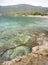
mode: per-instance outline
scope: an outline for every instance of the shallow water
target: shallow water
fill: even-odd
[[[41,30],[47,30],[48,32],[48,19],[44,18],[34,17],[7,17],[1,16],[0,19],[0,40],[1,42],[4,41],[8,40],[14,37],[15,39],[16,33],[21,32],[22,32],[23,29],[25,33],[28,29],[28,32],[31,28],[32,31]]]
[[[22,44],[26,44],[27,41],[32,38],[32,36],[34,34],[34,32],[41,32],[42,31],[43,32],[43,31],[48,31],[48,19],[47,18],[41,18],[41,17],[5,17],[5,16],[0,16],[0,52],[5,51],[3,49],[7,49],[11,47],[17,46],[21,44],[22,45]],[[26,49],[25,55],[27,53],[27,54],[29,53],[29,50],[27,50],[27,48]],[[5,56],[10,55],[7,53],[7,55]],[[29,49],[29,48],[28,48]],[[9,50],[10,51],[10,50]],[[25,50],[24,50],[25,51]],[[8,52],[8,51],[7,51]],[[27,51],[28,51],[28,52]],[[6,53],[5,53],[6,54]],[[13,57],[13,56],[12,57]]]

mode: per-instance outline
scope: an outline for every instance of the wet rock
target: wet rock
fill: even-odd
[[[23,44],[27,44],[26,43],[31,37],[27,35],[23,34],[22,33],[19,37],[19,39]]]
[[[17,47],[6,50],[2,55],[2,58],[5,60],[10,58],[11,59],[16,58],[14,57],[19,56],[28,55],[26,54],[30,53],[30,48],[27,46],[17,46]]]
[[[34,38],[29,39],[27,43],[25,44],[30,47],[31,50],[34,46],[40,45],[37,43],[35,36]]]

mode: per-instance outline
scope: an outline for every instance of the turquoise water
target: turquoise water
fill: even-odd
[[[32,33],[33,31],[36,32],[34,31],[39,31],[43,30],[41,31],[47,30],[48,32],[48,19],[47,18],[43,18],[39,17],[41,18],[37,17],[8,17],[0,16],[0,42],[3,43],[15,43],[16,38],[20,36],[19,35],[23,33],[24,34],[25,33],[29,33],[27,32]],[[28,38],[27,35],[26,38]]]
[[[33,34],[34,34],[34,32],[40,32],[41,31],[43,32],[43,31],[48,31],[48,19],[47,18],[41,18],[41,17],[5,17],[5,16],[0,16],[0,53],[3,52],[5,49],[8,49],[16,46],[21,45],[19,48],[18,47],[12,50],[9,50],[5,52],[3,56],[3,59],[5,55],[6,57],[10,57],[10,55],[9,52],[11,52],[11,56],[13,58],[14,57],[14,53],[15,53],[15,57],[16,55],[18,56],[18,55],[21,55],[17,53],[20,53],[20,52],[17,52],[17,51],[21,51],[22,52],[22,54],[24,53],[24,54],[28,54],[29,53],[30,49],[28,47],[22,47],[22,44],[26,44],[30,38],[31,39]],[[23,49],[23,51],[20,50],[20,48]],[[14,52],[13,50],[15,50]],[[4,49],[4,50],[3,49]],[[16,52],[15,51],[16,51]],[[24,51],[24,52],[23,52]]]
[[[26,26],[32,26],[30,27],[35,26],[46,26],[47,28],[48,24],[48,19],[44,18],[34,17],[2,17],[4,16],[0,17],[0,27],[4,27],[9,28],[10,26],[10,28],[12,27],[16,27],[23,26],[21,27]]]
[[[39,18],[36,17],[2,17],[4,16],[0,17],[0,32],[9,31],[7,30],[12,31],[14,30],[12,29],[16,29],[13,31],[18,30],[31,28],[42,27],[48,27],[48,19],[42,18],[37,17]]]

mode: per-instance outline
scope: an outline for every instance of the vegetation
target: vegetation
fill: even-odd
[[[33,15],[37,15],[46,16],[44,15],[48,16],[48,13],[40,12],[32,11],[34,12],[30,11],[23,11],[19,12],[13,11],[6,11],[8,12],[3,12],[3,15],[6,16],[24,16]]]
[[[20,16],[25,15],[23,16],[32,15],[40,15],[45,16],[43,15],[48,15],[48,8],[46,7],[35,6],[24,4],[19,4],[21,5],[17,5],[7,6],[0,6],[0,13],[2,13],[2,15],[11,16],[18,16],[19,15]]]

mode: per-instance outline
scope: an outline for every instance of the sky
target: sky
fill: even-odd
[[[22,4],[28,4],[36,6],[39,6],[48,7],[48,0],[0,0],[0,5],[3,6],[13,5]]]

